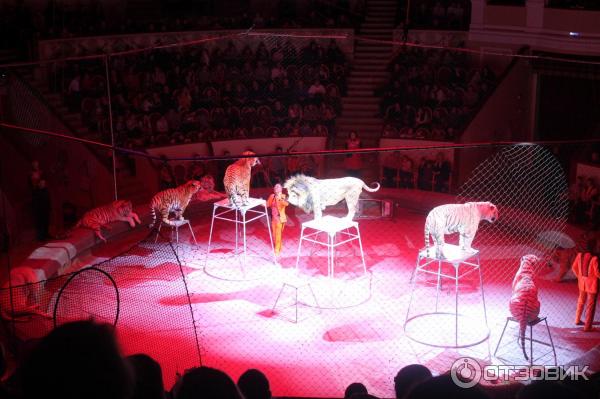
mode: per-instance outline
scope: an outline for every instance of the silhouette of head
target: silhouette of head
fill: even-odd
[[[164,399],[164,390],[162,372],[161,368],[158,362],[157,362],[149,356],[144,354],[137,354],[126,357],[126,359],[134,373],[134,392],[131,399]]]
[[[346,389],[344,395],[344,399],[353,397],[358,394],[368,394],[367,388],[361,383],[355,382],[356,383],[351,383]]]
[[[271,394],[269,382],[266,376],[260,371],[256,369],[249,369],[241,375],[238,381],[238,386],[246,399],[271,399]]]
[[[232,379],[225,373],[219,370],[207,367],[199,367],[187,371],[183,376],[177,399],[216,398],[223,399],[243,399]]]
[[[85,398],[90,399],[119,398],[129,398],[132,391],[132,378],[125,362],[121,355],[111,326],[90,321],[79,321],[62,325],[58,327],[41,340],[21,369],[24,399],[51,398],[70,399]]]
[[[432,377],[430,370],[425,366],[418,364],[412,364],[402,368],[397,374],[394,379],[396,398],[399,399],[406,397],[412,388],[418,384]]]

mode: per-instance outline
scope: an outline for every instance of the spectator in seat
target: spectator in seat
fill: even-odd
[[[400,167],[399,175],[400,181],[399,188],[414,188],[414,180],[413,163],[411,159],[407,156],[402,156]]]
[[[344,162],[348,175],[351,176],[360,178],[361,171],[362,167],[362,161],[361,154],[357,153],[347,154]],[[361,142],[357,135],[356,131],[351,131],[347,140],[346,141],[346,149],[351,150],[361,149]]]
[[[270,158],[270,168],[269,168],[271,175],[271,181],[275,183],[283,183],[285,179],[286,175],[286,160],[284,156],[279,156]],[[274,153],[283,155],[283,149],[281,146],[277,146]]]
[[[424,190],[431,191],[433,187],[433,161],[429,160],[424,157],[422,157],[419,164],[418,171],[418,188]]]
[[[323,86],[319,80],[315,80],[315,82],[309,87],[308,92],[309,95],[314,102],[320,103],[325,95],[326,91],[325,87]]]
[[[433,175],[435,183],[434,187],[435,191],[442,192],[449,192],[449,185],[451,170],[451,166],[449,161],[445,159],[444,153],[441,152],[437,154],[435,162],[433,166]]]
[[[396,187],[397,176],[401,163],[401,152],[392,152],[384,156],[382,167],[382,185],[385,187]]]
[[[266,376],[260,371],[256,369],[249,369],[242,374],[239,379],[237,384],[245,399],[271,399],[271,394],[269,382]]]
[[[67,101],[70,111],[74,112],[77,110],[79,110],[82,98],[81,97],[81,91],[80,87],[81,75],[77,74],[70,82],[68,87],[67,96]]]
[[[32,198],[32,204],[37,240],[40,241],[45,241],[49,239],[49,229],[51,210],[51,203],[50,194],[46,185],[46,180],[40,179],[37,183],[37,187],[34,187]]]
[[[156,133],[159,135],[168,135],[169,131],[169,125],[167,120],[165,116],[163,114],[156,122]]]

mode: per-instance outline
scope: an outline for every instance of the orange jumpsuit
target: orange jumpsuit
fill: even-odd
[[[590,331],[592,327],[593,322],[598,291],[598,280],[600,277],[598,262],[598,258],[590,253],[578,253],[572,265],[572,269],[578,280],[579,295],[577,304],[575,320],[575,324],[581,324],[581,317],[585,305],[586,320],[585,320],[584,331]]]
[[[272,218],[272,229],[275,243],[274,244],[274,251],[276,256],[280,255],[282,244],[282,234],[285,224],[287,220],[285,209],[289,204],[285,199],[285,196],[282,194],[276,197],[275,194],[271,194],[267,201],[267,206],[271,208]]]

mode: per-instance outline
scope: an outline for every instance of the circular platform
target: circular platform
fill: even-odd
[[[213,254],[211,253],[205,263],[204,256],[195,262],[196,265],[201,265],[204,269],[205,273],[211,277],[227,281],[253,281],[268,278],[278,273],[280,267],[274,261],[272,257],[262,256],[254,254],[235,254],[231,253],[225,254]]]
[[[489,337],[490,331],[483,319],[477,318],[473,318],[469,316],[447,312],[433,312],[416,315],[406,320],[404,327],[405,335],[413,341],[429,346],[443,348],[464,348],[478,345],[486,341]],[[458,335],[455,330],[457,316],[458,318]]]

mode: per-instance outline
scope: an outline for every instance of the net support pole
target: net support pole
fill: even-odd
[[[114,187],[114,194],[115,200],[118,200],[118,193],[116,159],[116,149],[114,133],[112,113],[111,83],[110,80],[109,68],[109,64],[110,56],[106,55],[104,58],[105,65],[106,85],[107,89],[109,121],[109,126],[111,138],[112,156],[113,181]]]

